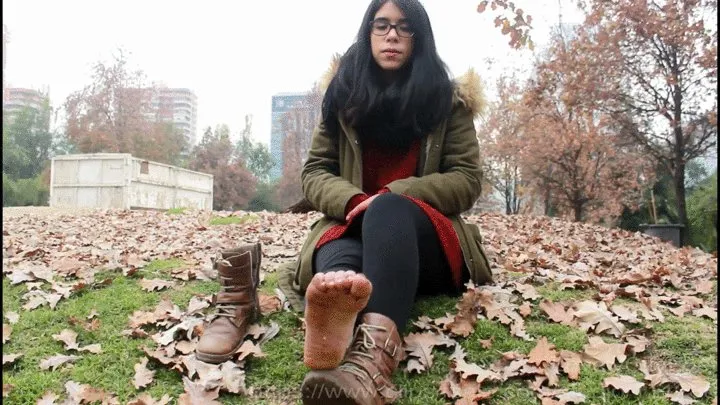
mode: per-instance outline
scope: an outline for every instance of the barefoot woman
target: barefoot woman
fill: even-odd
[[[459,215],[473,206],[481,191],[479,151],[472,117],[480,110],[482,102],[476,76],[453,82],[437,53],[429,18],[418,0],[374,0],[367,9],[355,43],[344,54],[323,99],[322,121],[313,136],[311,149],[301,175],[305,197],[325,216],[314,225],[302,249],[296,280],[306,297],[304,363],[311,369],[302,386],[303,403],[383,404],[392,402],[400,396],[390,377],[404,355],[401,339],[417,294],[457,294],[470,278],[478,284],[488,282],[491,276],[477,227],[463,223]]]

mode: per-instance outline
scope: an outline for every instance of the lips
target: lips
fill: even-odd
[[[393,49],[385,49],[387,50],[383,50],[382,53],[390,55],[397,55],[401,53],[399,50]]]

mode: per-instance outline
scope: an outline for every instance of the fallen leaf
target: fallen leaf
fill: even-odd
[[[3,354],[2,357],[2,362],[3,366],[7,364],[11,364],[13,363],[19,358],[23,356],[23,353],[17,353],[15,354]]]
[[[534,286],[527,284],[515,283],[515,289],[522,294],[523,299],[528,300],[535,300],[541,298],[541,297],[537,292]]]
[[[65,355],[57,354],[55,355],[43,360],[40,363],[40,367],[42,370],[46,370],[50,369],[55,370],[59,366],[66,363],[75,361],[81,357],[73,355]]]
[[[486,349],[490,349],[492,346],[493,340],[492,336],[490,339],[484,340],[479,340],[479,344],[480,343],[482,348]]]
[[[10,338],[12,331],[12,326],[8,324],[3,324],[2,339],[2,343],[4,344],[8,342]]]
[[[178,405],[199,405],[203,404],[212,405],[221,405],[223,404],[215,400],[219,395],[219,387],[212,390],[205,390],[202,385],[191,381],[188,377],[183,377],[183,383],[186,391],[178,397]]]
[[[519,307],[519,311],[520,315],[524,318],[528,316],[532,313],[532,308],[531,303],[526,301]]]
[[[172,399],[172,397],[165,393],[160,400],[155,400],[151,395],[147,393],[143,393],[135,399],[127,403],[127,405],[167,405]]]
[[[584,345],[584,354],[589,357],[590,360],[606,366],[610,370],[616,362],[623,363],[627,357],[625,353],[628,344],[611,344],[605,343],[599,336],[590,336],[588,344]]]
[[[590,330],[594,329],[596,333],[601,333],[605,331],[616,337],[620,337],[624,332],[625,328],[613,314],[607,310],[605,303],[597,303],[590,301],[583,301],[576,305],[576,309],[574,316],[580,320],[580,327],[586,330]]]
[[[625,393],[629,393],[631,392],[636,395],[639,395],[641,390],[645,385],[643,382],[637,381],[634,377],[626,375],[619,375],[621,376],[608,377],[603,380],[603,386],[607,388],[608,387],[612,387],[617,389]]]
[[[166,288],[170,288],[174,286],[174,282],[157,279],[146,279],[142,278],[139,282],[142,288],[147,291],[151,292],[155,290],[159,291]]]
[[[536,346],[531,351],[528,356],[528,362],[537,366],[541,366],[543,362],[550,363],[559,361],[558,353],[555,349],[554,345],[548,342],[546,337],[542,337],[538,342]]]
[[[19,314],[13,311],[10,311],[5,314],[5,318],[7,319],[10,324],[14,324],[18,322],[19,320]]]
[[[280,311],[282,308],[282,301],[275,295],[268,295],[261,293],[259,295],[259,300],[261,312],[263,315],[267,315],[276,312]]]
[[[558,400],[560,405],[569,404],[578,404],[586,402],[586,397],[584,394],[572,391],[570,391],[556,396],[557,400]]]
[[[582,356],[577,353],[565,350],[561,350],[560,354],[561,362],[561,367],[563,371],[567,374],[569,379],[573,381],[578,381],[582,362]]]
[[[245,371],[232,361],[227,361],[221,365],[222,379],[222,389],[231,393],[246,395],[245,378]]]
[[[637,354],[645,351],[650,344],[650,340],[642,335],[629,335],[625,337],[625,339],[632,353]]]
[[[48,391],[44,393],[44,395],[37,401],[36,405],[55,405],[55,401],[59,400],[59,396],[54,393],[50,391]]]
[[[133,380],[133,384],[136,389],[140,389],[145,387],[152,383],[156,371],[154,371],[147,369],[148,357],[143,357],[140,362],[134,365],[135,374]]]
[[[57,341],[64,342],[66,350],[78,350],[78,345],[76,341],[77,337],[77,333],[73,331],[68,329],[64,329],[58,334],[52,335],[53,339]]]
[[[717,320],[717,309],[709,307],[701,307],[703,308],[696,309],[692,311],[693,315],[699,317],[706,317],[712,319],[713,321]]]
[[[573,311],[569,309],[566,311],[565,307],[560,303],[554,303],[548,300],[544,300],[539,306],[541,310],[542,310],[549,316],[552,321],[566,325],[573,325],[573,317],[574,319]]]
[[[10,384],[3,384],[3,391],[2,395],[3,397],[7,397],[12,391],[14,389],[14,385]]]
[[[256,358],[261,358],[266,356],[262,351],[259,346],[255,345],[252,341],[247,340],[234,352],[240,354],[237,361],[241,361],[251,355]]]
[[[418,371],[424,371],[432,367],[433,363],[433,358],[432,351],[435,346],[451,346],[456,343],[445,336],[430,332],[425,332],[423,333],[411,333],[405,337],[405,349],[409,356],[417,358],[417,361],[422,368],[423,369]],[[411,365],[416,368],[418,368],[416,364]]]
[[[693,404],[698,401],[695,400],[691,397],[687,396],[684,392],[680,391],[678,391],[671,394],[667,394],[666,397],[667,398],[672,402],[682,405],[689,405]]]

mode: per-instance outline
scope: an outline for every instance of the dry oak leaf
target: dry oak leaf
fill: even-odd
[[[183,381],[185,389],[185,393],[181,394],[178,399],[178,405],[221,405],[223,404],[215,400],[219,395],[219,387],[211,390],[205,390],[202,385],[191,381],[188,377],[183,376]]]
[[[608,387],[612,387],[620,390],[625,393],[629,393],[631,392],[636,395],[639,395],[641,390],[645,385],[644,382],[637,381],[634,377],[626,375],[620,375],[613,377],[608,377],[603,380],[603,386],[607,388]]]
[[[59,366],[66,363],[75,361],[81,357],[73,355],[65,355],[57,354],[55,355],[43,360],[40,363],[40,367],[42,370],[46,370],[50,369],[55,370]]]
[[[140,389],[145,387],[152,383],[155,373],[155,371],[147,369],[148,358],[144,356],[140,362],[134,365],[135,374],[133,380],[133,384],[136,389]]]
[[[148,279],[142,278],[139,282],[142,288],[147,291],[151,292],[155,290],[159,291],[164,289],[173,287],[174,283],[170,281],[166,281],[161,279]]]
[[[575,305],[576,310],[574,316],[580,320],[580,327],[587,331],[594,328],[595,332],[599,334],[606,331],[616,337],[620,337],[625,332],[625,326],[620,323],[618,318],[608,311],[604,302],[598,303],[591,301],[584,301]]]
[[[636,310],[620,305],[615,305],[610,308],[611,312],[618,316],[619,320],[626,321],[632,323],[640,323],[640,319],[637,316]]]
[[[481,391],[481,384],[474,380],[459,379],[458,375],[454,373],[450,373],[450,375],[440,383],[439,391],[448,398],[453,399],[458,399],[453,403],[456,405],[473,405],[490,398],[497,390],[497,388],[489,391]]]
[[[710,388],[710,384],[705,378],[685,373],[676,373],[660,370],[653,374],[649,369],[647,362],[644,360],[640,362],[639,369],[644,375],[644,379],[649,382],[648,385],[652,388],[661,385],[671,383],[680,385],[682,391],[687,392],[691,392],[698,398],[702,397]]]
[[[523,299],[528,300],[535,300],[541,298],[534,286],[529,284],[515,283],[515,289],[522,294]]]
[[[629,335],[625,337],[625,339],[632,353],[637,354],[645,351],[650,344],[650,340],[644,336],[640,335]]]
[[[561,350],[560,355],[561,363],[561,367],[563,371],[567,374],[569,379],[575,381],[579,380],[580,369],[581,371],[582,358],[581,354],[570,351],[565,350]]]
[[[697,401],[692,398],[693,397],[687,396],[684,392],[680,391],[678,391],[671,394],[667,394],[666,397],[667,398],[672,402],[682,405],[689,405],[693,404]]]
[[[150,395],[146,393],[143,393],[135,399],[127,403],[127,405],[167,405],[172,399],[172,397],[165,393],[160,400],[156,400]]]
[[[8,324],[3,324],[2,339],[2,343],[4,344],[8,342],[10,338],[12,331],[12,326]]]
[[[560,303],[554,303],[548,300],[544,300],[539,306],[549,317],[552,321],[566,325],[570,326],[574,324],[573,321],[574,315],[571,309],[566,310],[564,306]]]
[[[479,342],[482,348],[485,349],[489,349],[492,347],[493,341],[493,337],[489,338],[491,339],[483,340],[479,340]]]
[[[256,358],[261,358],[266,356],[262,351],[260,347],[249,340],[246,340],[235,352],[236,354],[239,353],[238,361],[242,361],[247,357],[251,355]]]
[[[259,302],[262,315],[267,315],[282,310],[282,302],[278,296],[274,295],[268,295],[260,293],[259,296]]]
[[[10,384],[3,384],[2,391],[2,395],[3,397],[7,397],[14,388],[14,385]]]
[[[624,362],[627,357],[625,353],[628,344],[611,344],[605,343],[599,336],[593,336],[589,338],[589,343],[584,346],[584,353],[591,362],[595,362],[605,366],[610,370],[617,360],[620,363]]]
[[[19,320],[19,314],[13,311],[12,311],[5,313],[5,318],[7,319],[10,324],[14,324],[18,322]]]
[[[432,351],[435,346],[452,346],[457,343],[443,335],[431,332],[425,332],[423,333],[411,333],[405,337],[405,349],[409,356],[417,358],[415,362],[408,362],[408,367],[412,367],[414,371],[421,372],[430,368],[433,364],[433,358]]]
[[[532,313],[532,305],[530,302],[526,301],[519,307],[519,312],[522,317],[524,318],[528,316]]]
[[[451,356],[450,359],[452,363],[451,367],[460,375],[463,380],[468,378],[470,376],[476,376],[475,381],[479,384],[486,380],[490,380],[499,381],[501,376],[494,371],[484,369],[476,364],[466,362],[465,358],[466,354],[460,345],[456,345],[454,352]]]
[[[693,310],[692,313],[694,316],[701,317],[705,316],[715,321],[717,320],[717,310],[718,309],[705,306],[704,307],[697,309]]]
[[[221,388],[231,393],[240,394],[246,394],[245,377],[245,371],[233,361],[227,361],[222,364],[220,369],[222,373],[222,386]]]
[[[36,405],[55,405],[56,403],[55,401],[59,399],[58,395],[50,391],[48,391],[44,393],[44,395],[37,401]]]
[[[556,350],[554,345],[549,343],[546,337],[542,337],[528,355],[528,363],[534,364],[538,366],[541,366],[543,362],[550,363],[559,361],[559,356]]]
[[[7,364],[11,364],[13,363],[19,358],[23,356],[23,353],[17,353],[15,354],[3,354],[2,357],[2,362],[3,366]]]
[[[104,404],[119,404],[118,400],[110,393],[108,393],[101,389],[95,388],[86,384],[82,384],[72,381],[67,381],[65,386],[68,397],[77,403],[81,404],[97,402],[101,402]]]
[[[585,395],[581,393],[573,391],[570,391],[565,393],[558,395],[556,397],[560,405],[571,404],[569,403],[576,404],[584,403],[586,399]]]

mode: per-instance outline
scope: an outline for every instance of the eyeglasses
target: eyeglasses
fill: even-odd
[[[371,21],[371,28],[372,34],[380,36],[386,35],[394,28],[399,37],[411,38],[414,34],[409,24],[405,22],[402,22],[398,24],[391,24],[389,21],[382,19]]]

